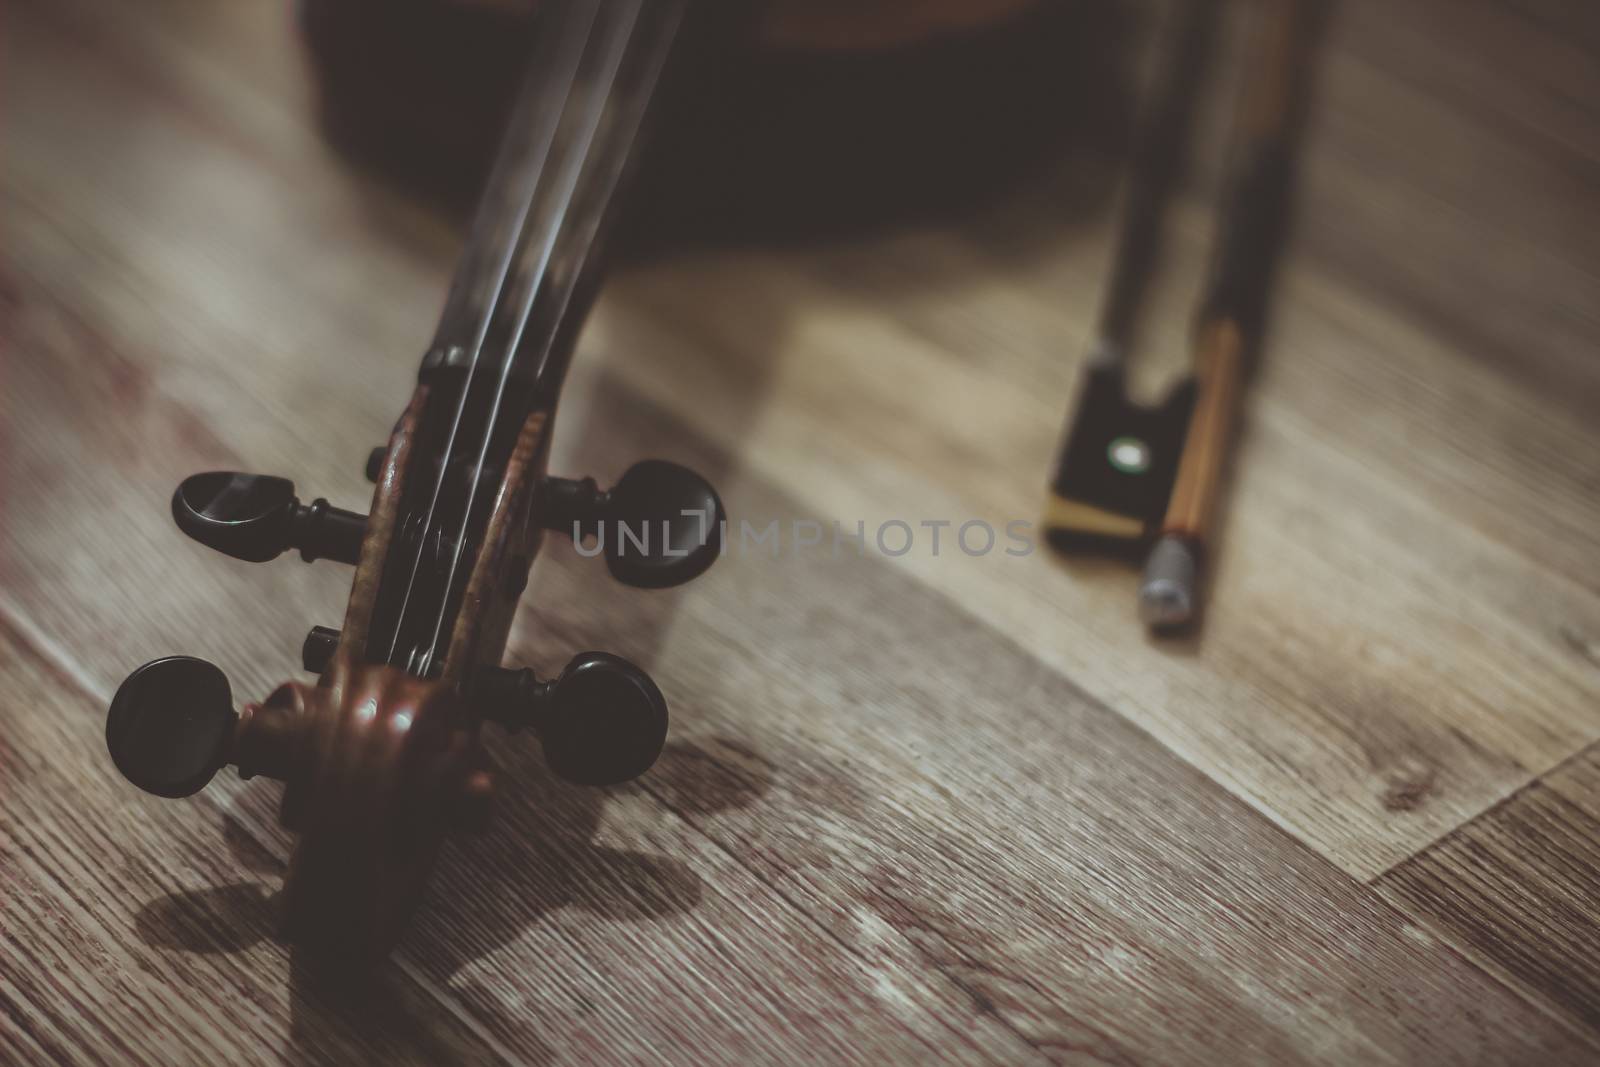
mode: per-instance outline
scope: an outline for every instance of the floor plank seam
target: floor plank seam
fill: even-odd
[[[504,1063],[513,1064],[525,1063],[525,1058],[503,1044],[486,1027],[463,1008],[459,998],[447,985],[441,986],[422,971],[417,964],[398,953],[392,958],[395,967],[431,996],[469,1032]]]
[[[1317,856],[1355,884],[1367,884],[1410,857],[1402,857],[1368,877],[1352,872],[1315,845],[1302,838],[1265,799],[1259,799],[1245,785],[1215,774],[1154,732],[1144,721],[1089,692],[1076,680],[1056,666],[1042,660],[988,620],[971,613],[953,594],[928,582],[913,569],[898,567],[899,572],[986,632],[993,639],[1004,643],[1022,656],[1033,661],[1080,700],[1117,719],[1246,806],[1280,831],[1300,848]],[[743,468],[792,503],[805,499],[789,489],[776,474],[759,464]],[[653,399],[642,387],[613,375],[615,387],[647,406],[671,416],[675,414]],[[668,309],[659,309],[651,303],[635,307],[645,318],[681,326]],[[1539,561],[1526,559],[1516,548],[1475,530],[1493,545],[1536,567],[1544,566]],[[1497,806],[1498,801],[1419,847],[1419,852]],[[730,453],[722,444],[700,436],[701,440],[725,458]],[[1517,791],[1537,782],[1537,776],[1531,776]],[[884,566],[897,567],[893,559],[882,560]],[[1396,495],[1403,495],[1400,486],[1390,486]],[[1600,599],[1600,587],[1593,594]]]
[[[184,633],[255,691],[312,615],[333,615],[345,582],[184,566],[151,505],[183,474],[243,453],[360,499],[355,458],[386,438],[408,380],[382,352],[414,346],[465,238],[454,180],[425,173],[433,116],[408,98],[493,88],[494,52],[444,26],[342,24],[337,0],[305,0],[299,13],[159,0],[141,15],[112,0],[24,0],[17,6],[13,166],[0,167],[0,336],[14,339],[11,462],[0,464],[0,630],[9,720],[0,735],[1,1067],[15,1060],[394,1061],[788,1063],[1482,1062],[1600,1065],[1600,574],[1593,565],[1600,366],[1581,358],[1599,334],[1600,247],[1580,237],[1600,199],[1600,21],[1567,0],[1427,0],[1399,15],[1387,0],[1349,0],[1326,22],[1267,340],[1269,371],[1229,454],[1265,465],[1248,502],[1224,485],[1214,533],[1255,566],[1218,570],[1217,612],[1193,641],[1149,643],[1128,606],[1135,575],[1107,566],[963,565],[870,548],[841,565],[724,567],[683,600],[612,601],[562,546],[499,659],[529,663],[608,640],[696,698],[657,770],[612,796],[556,785],[534,750],[487,753],[505,811],[471,857],[448,845],[402,937],[365,980],[318,974],[278,892],[307,839],[281,825],[282,783],[222,775],[187,805],[144,796],[113,765],[103,733],[125,671]],[[648,256],[621,256],[584,328],[564,406],[580,408],[550,455],[594,474],[659,451],[696,463],[799,558],[803,516],[1032,515],[1044,486],[1015,459],[1048,457],[1118,240],[1116,209],[1148,81],[1159,81],[1161,0],[1134,0],[1134,11],[945,33],[926,71],[959,95],[961,68],[1000,72],[927,123],[882,121],[904,91],[922,101],[920,47],[713,71],[718,100],[686,122],[688,156],[732,152],[749,172],[697,184]],[[1162,356],[1134,392],[1181,371],[1183,322],[1237,168],[1209,151],[1173,194],[1165,264],[1146,297]],[[1248,140],[1230,75],[1196,100],[1194,134]],[[1212,60],[1236,76],[1252,63],[1248,11],[1219,8]],[[865,136],[864,175],[810,174],[790,153],[824,159]],[[971,149],[906,200],[901,186],[948,153],[952,132]],[[1028,122],[966,130],[1012,110]]]
[[[1337,864],[1315,846],[1311,845],[1298,835],[1291,826],[1282,821],[1278,813],[1263,800],[1259,800],[1248,791],[1224,778],[1216,775],[1191,759],[1180,750],[1153,733],[1134,717],[1089,694],[1080,687],[1076,681],[1052,667],[1051,671],[1054,676],[1070,685],[1085,699],[1117,716],[1154,741],[1163,748],[1242,801],[1251,809],[1266,818],[1301,845]],[[623,388],[646,403],[658,407],[640,390],[626,382],[620,382]],[[983,620],[976,620],[981,622],[990,633],[1011,643],[1010,638]],[[954,601],[941,590],[933,590],[950,603]],[[1380,877],[1390,868],[1386,868],[1367,879]],[[1431,841],[1424,844],[1418,851],[1433,846]],[[919,577],[918,582],[925,588],[935,588],[924,584]],[[96,693],[102,700],[106,695]],[[51,303],[63,304],[57,299]],[[772,484],[777,485],[777,481],[772,479]],[[1447,831],[1441,838],[1447,835],[1452,831]]]
[[[1406,868],[1427,861],[1433,853],[1470,831],[1482,821],[1496,815],[1544,784],[1549,777],[1600,750],[1600,740],[1580,748],[1476,816],[1456,827],[1418,851],[1394,864],[1364,884],[1381,901],[1426,930],[1428,934],[1467,964],[1478,970],[1568,1033],[1600,1053],[1600,1031],[1572,1017],[1543,995],[1535,995],[1513,974],[1497,961],[1460,938],[1441,921],[1411,908],[1402,895],[1387,884],[1399,878]],[[1559,794],[1553,798],[1577,811],[1583,811]]]
[[[1466,833],[1482,821],[1494,816],[1535,789],[1544,785],[1547,779],[1594,753],[1600,753],[1600,740],[1593,740],[1584,744],[1543,771],[1535,773],[1525,782],[1486,808],[1424,844],[1410,854],[1396,861],[1369,878],[1359,881],[1362,885],[1371,887],[1411,864],[1422,859]]]
[[[1136,732],[1277,829],[1298,850],[1318,858],[1329,872],[1371,889],[1373,882],[1437,845],[1539,784],[1542,778],[1600,746],[1600,741],[1576,751],[1477,815],[1367,881],[1356,878],[1242,794],[1206,772],[1134,720],[1086,692],[1075,680],[1041,661],[1040,666],[1081,701]],[[0,594],[0,622],[56,676],[102,705],[110,698],[75,657],[43,631],[7,597]],[[747,864],[654,790],[644,787],[650,797],[777,895],[802,919],[856,959],[868,962],[796,901],[790,894]],[[461,1013],[448,989],[441,990],[408,964],[404,969],[408,977],[438,1000],[495,1054],[514,1062],[517,1058],[506,1051],[494,1037]],[[967,989],[959,980],[935,964],[922,947],[909,942],[935,973],[1047,1062],[1049,1054]],[[1443,941],[1474,969],[1570,1029],[1573,1024],[1546,1006],[1525,996],[1496,971],[1446,937]],[[255,820],[238,820],[260,846],[270,849],[270,839]],[[973,619],[995,638],[1021,650],[1011,638],[982,619]],[[1381,892],[1378,896],[1400,916],[1417,921]],[[959,605],[940,590],[926,585],[919,583],[959,610]],[[1594,1036],[1577,1029],[1587,1043],[1594,1043]]]

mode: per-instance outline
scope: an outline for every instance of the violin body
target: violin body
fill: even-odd
[[[313,628],[301,653],[315,684],[293,681],[235,712],[228,680],[215,666],[185,656],[158,659],[132,672],[107,713],[107,743],[115,765],[135,786],[173,799],[197,792],[224,766],[284,781],[281,822],[298,836],[282,899],[287,933],[296,943],[345,962],[376,961],[392,947],[421,896],[445,835],[486,825],[495,788],[483,737],[486,723],[537,735],[552,773],[582,785],[602,786],[630,780],[649,769],[666,741],[668,705],[641,669],[607,652],[579,652],[553,680],[501,666],[509,630],[545,535],[597,538],[611,576],[642,591],[674,586],[702,574],[719,555],[723,504],[705,479],[670,462],[642,461],[607,491],[590,479],[553,478],[546,469],[564,374],[603,273],[614,208],[628,186],[634,146],[683,18],[679,0],[550,0],[537,6],[529,69],[411,401],[367,464],[374,491],[367,515],[298,500],[287,479],[214,471],[187,478],[172,498],[173,519],[188,536],[237,559],[263,563],[290,549],[354,567],[350,596],[340,629]],[[762,31],[804,48],[825,44],[824,28],[882,43],[887,29],[847,31],[823,9],[860,15],[918,8],[881,4],[774,7]],[[939,28],[965,26],[973,6],[926,5]],[[934,33],[926,21],[901,30]]]

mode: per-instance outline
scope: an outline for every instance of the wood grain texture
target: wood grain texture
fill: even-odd
[[[1361,878],[1375,875],[1600,736],[1600,678],[1561,634],[1593,635],[1599,625],[1595,408],[1572,404],[1588,351],[1526,336],[1510,351],[1466,335],[1523,316],[1527,283],[1509,259],[1480,261],[1506,279],[1503,299],[1478,291],[1448,334],[1410,305],[1393,262],[1425,255],[1432,229],[1448,229],[1453,265],[1461,231],[1504,250],[1509,201],[1558,199],[1578,221],[1591,209],[1592,188],[1551,182],[1553,165],[1491,127],[1439,125],[1398,107],[1427,92],[1363,62],[1354,3],[1337,27],[1310,139],[1300,230],[1279,295],[1264,367],[1250,394],[1205,630],[1183,653],[1147,641],[1127,607],[1135,580],[1120,567],[908,556],[893,561],[958,600]],[[1023,199],[978,213],[957,230],[912,232],[760,257],[684,259],[622,280],[620,310],[607,320],[623,372],[663,405],[686,414],[711,407],[745,413],[707,426],[748,465],[790,486],[808,515],[847,521],[1032,517],[1093,314],[1109,221],[1086,233],[1064,220],[1050,237],[1037,200]],[[1203,199],[1180,213],[1174,268],[1192,282],[1171,299],[1149,344],[1178,353],[1207,248]],[[1564,252],[1585,260],[1546,271],[1571,300],[1552,321],[1582,314],[1596,268],[1592,254],[1563,239]],[[1513,172],[1467,185],[1437,157],[1465,141]],[[1359,237],[1382,294],[1329,246]],[[1578,378],[1551,380],[1512,358],[1538,349]],[[1408,146],[1399,161],[1356,140],[1375,126]],[[721,293],[716,316],[694,316],[693,293]],[[1349,193],[1355,187],[1407,198],[1396,208]],[[756,349],[769,353],[762,380],[740,365]],[[1416,210],[1428,225],[1398,239],[1394,228]],[[1054,202],[1071,206],[1074,186],[1063,178]],[[661,339],[663,316],[681,336]]]
[[[1402,912],[1377,907],[1373,896],[1003,638],[904,574],[847,553],[803,566],[729,558],[676,607],[652,647],[628,646],[666,676],[683,712],[675,736],[692,757],[641,785],[860,951],[911,955],[1055,1060],[1120,1063],[1164,1062],[1422,1061],[1437,1056],[1512,1062],[1527,1056],[1583,1059],[1596,1051],[1586,1041],[1542,1051],[1519,1043],[1535,1034],[1555,1034],[1517,1006],[1515,1048],[1465,1004],[1490,993],[1448,948],[1420,936]],[[632,600],[624,590],[597,596],[593,577],[577,567],[545,568],[517,650],[535,662],[550,662],[560,647],[616,637]],[[683,441],[682,427],[653,428],[649,409],[611,385],[592,401],[646,435]],[[761,514],[791,507],[755,480],[732,484],[729,498]],[[585,448],[593,467],[613,470],[627,453],[626,442],[595,442]],[[723,781],[760,799],[728,807],[711,783]],[[805,632],[775,652],[766,634]],[[820,582],[831,591],[824,603],[805,593]]]
[[[377,987],[351,996],[309,975],[285,982],[290,960],[273,941],[274,920],[263,878],[282,878],[284,860],[225,811],[218,793],[181,805],[145,804],[112,775],[96,773],[106,761],[99,705],[8,630],[0,638],[6,699],[28,713],[9,716],[0,755],[0,786],[6,801],[0,816],[0,933],[7,945],[0,973],[0,1057],[7,1062],[279,1062],[293,1053],[324,1061],[377,1058],[416,1062],[498,1060],[478,1036],[438,1006],[437,994],[396,970]],[[159,854],[149,848],[156,837],[166,842]]]
[[[578,648],[612,649],[649,667],[674,708],[664,761],[638,785],[596,794],[551,783],[527,739],[495,740],[506,789],[494,831],[451,847],[418,921],[374,986],[353,991],[305,968],[276,938],[272,901],[287,853],[271,784],[223,778],[186,805],[155,802],[117,780],[103,749],[103,707],[127,669],[177,650],[217,660],[246,700],[282,681],[309,626],[339,619],[350,573],[330,565],[241,566],[182,540],[166,515],[171,487],[194,470],[234,467],[280,473],[346,507],[370,498],[360,466],[402,409],[460,242],[451,218],[329,147],[286,6],[187,0],[20,0],[7,8],[0,200],[3,462],[0,495],[0,1061],[900,1063],[1585,1063],[1600,1057],[1594,906],[1600,790],[1600,379],[1594,352],[1600,24],[1546,0],[1347,0],[1333,28],[1290,257],[1261,374],[1250,388],[1205,630],[1185,644],[1147,642],[1133,614],[1134,573],[1112,562],[961,553],[955,525],[1036,518],[1108,256],[1119,148],[1103,129],[1126,86],[1114,76],[1070,114],[1061,154],[1000,195],[881,232],[672,249],[618,271],[585,335],[556,432],[552,472],[609,480],[646,455],[689,462],[713,477],[735,521],[820,524],[823,544],[777,559],[747,544],[683,591],[622,590],[556,538],[537,565],[512,638],[512,660],[553,672]],[[1142,381],[1183,363],[1220,160],[1205,159],[1178,209],[1149,324]],[[881,520],[910,522],[921,547],[897,558],[871,545]],[[1204,103],[1205,127],[1219,135],[1230,104],[1225,76]],[[868,529],[868,551],[832,550],[833,521]],[[950,520],[936,556],[921,520]]]
[[[1376,884],[1382,893],[1496,971],[1537,992],[1552,1009],[1592,1028],[1600,1023],[1600,924],[1593,913],[1600,894],[1600,751],[1591,750],[1382,877]]]

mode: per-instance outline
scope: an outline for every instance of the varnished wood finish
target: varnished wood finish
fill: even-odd
[[[1589,1029],[1600,1027],[1600,923],[1595,916],[1600,894],[1600,747],[1590,750],[1384,876],[1377,884],[1384,895],[1421,919],[1428,930],[1464,946],[1469,955],[1490,970],[1535,993],[1539,1003]]]
[[[1227,318],[1204,323],[1196,340],[1195,375],[1197,386],[1196,402],[1185,437],[1183,451],[1161,532],[1182,536],[1203,543],[1212,526],[1229,447],[1233,441],[1243,385],[1243,341],[1238,324]]]
[[[364,658],[374,605],[383,570],[399,519],[405,474],[411,457],[419,424],[428,403],[429,389],[423,384],[417,390],[395,426],[375,484],[368,514],[367,535],[363,541],[340,634],[340,647],[350,659]]]
[[[1216,246],[1194,340],[1195,402],[1161,532],[1203,547],[1212,531],[1223,485],[1224,466],[1234,441],[1247,358],[1261,350],[1265,308],[1282,253],[1304,112],[1317,77],[1319,35],[1328,7],[1319,0],[1263,0],[1255,5],[1258,27],[1254,30],[1229,152],[1232,169],[1217,225]]]
[[[290,687],[296,715],[306,721],[309,774],[290,781],[284,795],[284,824],[298,835],[283,890],[284,923],[290,938],[323,956],[335,956],[346,965],[363,965],[388,951],[420,898],[454,809],[471,776],[484,770],[488,762],[479,741],[479,720],[464,707],[456,692],[442,681],[417,679],[391,667],[357,663],[341,652],[318,685]]]
[[[332,978],[285,946],[270,897],[291,854],[275,784],[223,774],[204,795],[176,805],[134,793],[104,756],[104,706],[129,666],[177,650],[217,660],[243,696],[266,693],[291,670],[307,626],[340,619],[351,575],[333,564],[237,565],[181,539],[165,511],[173,485],[196,469],[278,472],[346,507],[370,496],[360,465],[403,408],[458,245],[451,219],[336,155],[322,135],[284,6],[184,0],[24,0],[7,8],[0,197],[4,434],[0,568],[0,1062],[28,1062],[1298,1063],[1593,1063],[1597,1057],[1593,833],[1600,806],[1599,376],[1594,351],[1600,27],[1574,5],[1473,0],[1346,0],[1335,21],[1308,144],[1297,232],[1232,462],[1205,628],[1185,644],[1148,643],[1128,607],[1136,577],[1120,566],[962,553],[883,555],[870,542],[880,520],[1032,518],[1098,302],[1118,149],[1063,113],[1064,156],[1005,195],[887,232],[674,250],[622,272],[601,301],[568,385],[552,466],[607,482],[644,455],[695,463],[718,481],[732,519],[868,523],[868,553],[731,554],[694,585],[665,595],[619,589],[561,538],[546,546],[511,640],[511,659],[552,674],[577,648],[610,648],[649,667],[674,707],[674,732],[660,766],[639,784],[599,793],[552,783],[527,739],[504,745],[496,829],[452,846],[416,922],[370,987]],[[1207,163],[1183,198],[1145,346],[1181,371],[1217,174]],[[1106,5],[1092,5],[1100,52],[1133,47]],[[1205,103],[1219,132],[1234,97],[1220,83]],[[1102,116],[1122,82],[1110,77],[1085,107]]]
[[[544,477],[553,420],[552,411],[536,410],[525,419],[499,487],[485,535],[484,546],[469,575],[463,599],[463,607],[451,638],[443,676],[449,684],[460,685],[473,668],[483,665],[498,668],[529,570],[535,561],[542,538],[542,530],[534,524],[533,505],[538,482]]]

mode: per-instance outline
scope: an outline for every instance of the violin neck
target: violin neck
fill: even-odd
[[[441,371],[467,370],[476,379],[487,371],[552,401],[561,386],[570,352],[603,266],[600,247],[652,95],[682,19],[684,0],[563,0],[542,4],[529,69],[480,204],[436,334],[422,368],[424,381]]]
[[[481,636],[460,647],[451,639],[485,540],[510,536],[490,529],[500,481],[514,470],[525,482],[543,462],[551,418],[557,399],[573,347],[604,267],[600,245],[636,139],[681,18],[685,0],[552,0],[542,5],[526,82],[516,105],[419,380],[427,401],[416,422],[417,457],[408,461],[399,527],[405,531],[382,565],[365,657],[431,678],[468,658],[498,662],[500,649]],[[526,427],[537,424],[537,440],[527,440]]]

